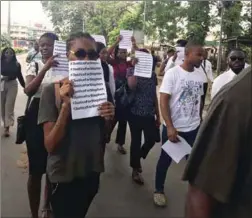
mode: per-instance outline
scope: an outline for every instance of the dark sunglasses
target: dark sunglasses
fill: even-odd
[[[240,61],[244,61],[245,58],[241,57],[230,57],[230,60],[233,62],[237,60]]]
[[[95,50],[91,50],[85,51],[84,49],[80,49],[75,52],[70,50],[71,53],[73,54],[78,58],[85,58],[87,55],[89,59],[94,59],[98,58],[98,54]]]

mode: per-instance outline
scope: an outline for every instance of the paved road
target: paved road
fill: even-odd
[[[155,169],[161,145],[157,143],[148,157],[143,163],[143,175],[145,179],[145,185],[140,187],[132,182],[131,177],[131,170],[129,166],[129,154],[123,156],[118,154],[114,142],[114,133],[112,139],[112,141],[107,147],[105,156],[106,172],[102,175],[101,180],[100,192],[96,197],[88,213],[88,217],[164,217],[175,218],[183,217],[185,195],[187,187],[185,183],[180,180],[185,163],[183,162],[178,165],[173,164],[168,172],[165,190],[168,197],[169,204],[167,208],[160,209],[155,207],[152,200],[154,181]],[[1,193],[2,197],[1,206],[1,217],[30,217],[28,201],[26,189],[27,173],[22,169],[18,168],[16,163],[20,156],[23,146],[15,145],[15,127],[11,131],[11,137],[7,139],[2,138],[1,142]],[[20,87],[19,89],[15,110],[16,116],[22,115],[26,101],[26,99]],[[21,54],[18,58],[22,65],[22,69],[25,69],[24,60],[25,56]],[[130,137],[128,128],[126,148],[129,150]]]

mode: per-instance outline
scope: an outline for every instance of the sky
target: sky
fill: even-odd
[[[11,23],[16,22],[20,24],[28,25],[31,24],[36,23],[40,23],[46,26],[48,27],[46,28],[52,29],[52,24],[50,21],[50,19],[45,12],[44,12],[40,1],[11,1]],[[8,18],[8,1],[1,1],[1,24],[7,24]]]

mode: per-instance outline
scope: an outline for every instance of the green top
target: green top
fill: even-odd
[[[94,117],[85,119],[73,120],[70,118],[67,127],[66,134],[61,143],[56,150],[48,155],[47,170],[50,181],[54,183],[63,182],[69,182],[78,177],[83,177],[90,172],[103,172],[104,170],[104,121],[101,117]],[[56,122],[58,117],[58,110],[55,101],[55,93],[54,84],[50,84],[45,86],[42,92],[38,117],[39,124],[42,124],[46,122]]]
[[[224,86],[221,90],[215,97],[211,105],[207,116],[202,124],[197,137],[190,157],[183,176],[183,180],[188,181],[212,197],[218,202],[215,213],[214,218],[252,218],[252,140],[251,97],[252,90],[251,83],[251,67],[246,69],[231,82]]]

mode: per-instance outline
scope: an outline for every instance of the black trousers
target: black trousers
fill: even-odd
[[[28,120],[27,118],[26,127],[27,131],[26,132],[26,139],[27,151],[29,163],[29,175],[35,176],[42,175],[46,172],[47,157],[48,155],[44,145],[44,134],[42,125],[37,125],[38,119],[38,114],[40,98],[34,98],[31,103],[27,114]]]
[[[72,182],[68,183],[53,183],[52,186],[51,204],[54,216],[54,218],[84,218],[93,200],[99,189],[100,173],[91,172],[87,177],[81,178],[75,178]]]
[[[130,159],[130,165],[133,169],[137,169],[141,168],[141,163],[140,161],[141,157],[145,159],[147,156],[149,152],[155,144],[155,140],[156,126],[155,117],[150,117],[138,116],[131,114],[130,113],[128,121],[130,126],[131,138]],[[144,134],[145,141],[143,145],[142,145],[141,141],[142,137],[142,131]]]

